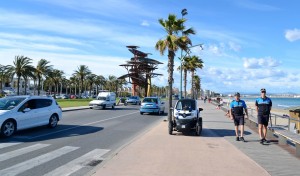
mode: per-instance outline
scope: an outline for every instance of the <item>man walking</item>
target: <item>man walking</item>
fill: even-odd
[[[269,120],[270,113],[272,105],[272,103],[271,99],[266,96],[266,90],[267,89],[263,88],[261,90],[261,97],[257,99],[255,103],[258,116],[258,130],[260,137],[260,143],[262,144],[265,142],[267,142],[266,138],[267,132],[267,128]]]
[[[244,132],[244,111],[246,115],[246,118],[248,118],[248,114],[247,107],[245,101],[241,100],[240,97],[240,93],[236,92],[235,95],[235,100],[233,100],[230,104],[230,116],[231,120],[234,120],[235,129],[236,137],[236,141],[241,141],[245,142],[245,140],[243,136]],[[240,127],[240,138],[239,136],[239,132],[238,127]]]

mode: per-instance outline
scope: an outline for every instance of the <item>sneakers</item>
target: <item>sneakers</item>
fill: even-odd
[[[260,140],[260,144],[262,144],[267,141],[264,137],[263,139]]]
[[[244,137],[240,137],[240,141],[246,142],[245,141]]]
[[[239,137],[236,137],[236,141],[239,141]]]

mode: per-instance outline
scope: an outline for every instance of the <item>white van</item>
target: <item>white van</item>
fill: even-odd
[[[116,94],[113,92],[100,92],[97,97],[96,100],[92,100],[89,104],[90,109],[104,109],[110,107],[111,107],[113,110],[116,104]]]

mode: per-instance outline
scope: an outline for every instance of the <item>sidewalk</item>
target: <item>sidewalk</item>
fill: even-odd
[[[94,176],[137,176],[170,175],[174,176],[189,175],[220,175],[224,176],[229,175],[253,175],[257,176],[268,175],[299,175],[300,160],[274,143],[267,145],[261,145],[258,141],[258,134],[247,127],[245,129],[245,138],[248,142],[235,141],[235,136],[233,122],[224,116],[226,114],[221,110],[215,109],[214,105],[200,102],[200,106],[205,110],[201,112],[204,128],[201,137],[191,136],[184,136],[180,133],[175,133],[175,135],[168,135],[167,122],[162,122],[148,132],[125,147],[111,159],[107,161],[94,174]]]

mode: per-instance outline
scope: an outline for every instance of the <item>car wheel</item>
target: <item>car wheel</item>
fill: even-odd
[[[168,131],[170,135],[172,135],[173,129],[173,121],[169,121],[168,126]]]
[[[196,136],[200,136],[202,131],[202,118],[199,118],[198,122],[196,124]]]
[[[51,128],[55,128],[56,127],[58,123],[58,119],[57,115],[54,114],[50,116],[52,117],[49,118],[49,122],[48,126]]]
[[[1,131],[1,135],[4,137],[9,137],[13,135],[15,133],[16,129],[16,125],[12,120],[8,120],[6,121],[2,124]]]
[[[106,107],[106,105],[104,105],[103,104],[102,109],[105,109]]]
[[[140,112],[141,115],[143,115],[143,112]]]
[[[115,107],[116,106],[112,105],[112,109],[115,109]]]

